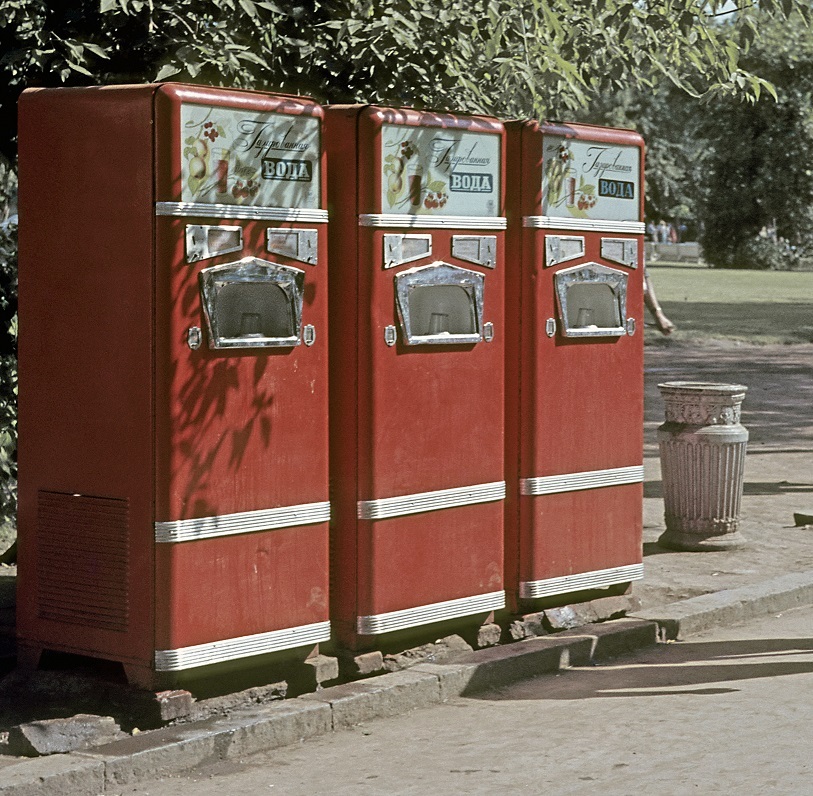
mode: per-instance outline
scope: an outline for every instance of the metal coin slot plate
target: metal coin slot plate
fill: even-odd
[[[266,249],[271,253],[287,257],[304,263],[313,265],[317,263],[318,255],[318,234],[316,229],[290,229],[268,228],[266,232]]]
[[[628,333],[626,326],[626,303],[628,275],[618,270],[592,262],[559,271],[555,275],[555,284],[563,335],[567,337],[603,337],[622,336]],[[573,299],[578,296],[578,302],[591,303],[589,307],[574,306]],[[591,316],[582,320],[583,313]]]
[[[492,269],[496,267],[496,254],[497,240],[496,236],[453,235],[452,240],[452,255],[458,259]]]
[[[188,263],[194,263],[220,255],[242,250],[243,246],[243,240],[242,227],[221,225],[186,225],[186,258]]]
[[[585,255],[585,238],[581,236],[570,236],[548,235],[545,240],[545,265],[548,267],[579,258]]]
[[[636,239],[618,238],[601,238],[601,257],[605,260],[632,268],[637,268],[638,264],[638,243]]]
[[[384,234],[384,269],[392,268],[402,264],[415,261],[431,255],[432,251],[432,236],[428,234]]]

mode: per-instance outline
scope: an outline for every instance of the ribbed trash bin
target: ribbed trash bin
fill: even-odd
[[[665,402],[665,421],[658,429],[666,529],[659,539],[659,544],[672,549],[690,551],[722,550],[740,546],[746,542],[739,532],[739,517],[743,487],[744,469],[748,430],[740,424],[741,405],[748,387],[742,385],[701,382],[668,382],[657,385]]]

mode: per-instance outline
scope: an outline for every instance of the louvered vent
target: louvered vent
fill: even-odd
[[[110,630],[125,631],[128,623],[128,548],[129,504],[126,499],[116,499],[40,491],[38,497],[38,614],[40,618]]]

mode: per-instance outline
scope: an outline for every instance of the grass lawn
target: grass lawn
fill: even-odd
[[[713,269],[700,265],[659,262],[646,265],[656,294],[666,314],[679,329],[669,338],[677,342],[702,339],[725,339],[761,344],[784,343],[813,343],[813,271],[789,272]],[[655,344],[666,339],[652,326],[651,317],[646,313],[646,342]]]

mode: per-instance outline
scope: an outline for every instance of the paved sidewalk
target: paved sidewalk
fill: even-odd
[[[659,637],[685,637],[711,627],[731,624],[813,603],[813,528],[794,527],[793,512],[813,513],[813,345],[762,347],[727,345],[681,346],[664,344],[647,347],[646,375],[644,579],[633,587],[643,606],[636,616],[470,653],[441,664],[421,664],[410,669],[331,688],[295,699],[235,710],[225,716],[144,733],[85,751],[28,760],[0,755],[0,795],[121,793],[122,787],[164,773],[183,771],[207,761],[228,760],[335,731],[378,717],[398,715],[409,710],[570,666],[595,662],[656,644]],[[681,553],[665,550],[656,543],[663,530],[660,472],[655,432],[663,417],[663,404],[656,386],[661,381],[698,380],[742,383],[749,387],[743,407],[743,423],[751,433],[747,458],[741,530],[748,544],[740,549],[723,552]],[[4,593],[0,577],[0,601]]]

